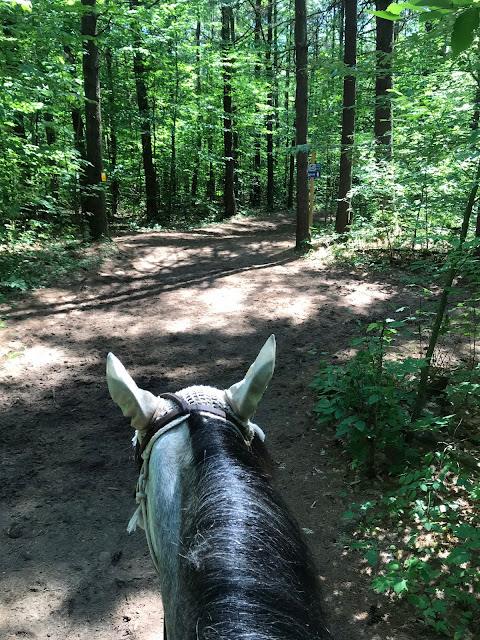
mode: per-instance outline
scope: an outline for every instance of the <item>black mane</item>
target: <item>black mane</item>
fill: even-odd
[[[195,477],[185,478],[180,547],[180,583],[184,585],[185,602],[178,603],[179,608],[185,606],[192,614],[194,627],[184,630],[184,640],[319,640],[330,636],[324,625],[319,582],[315,568],[298,525],[280,497],[271,487],[267,475],[268,460],[262,444],[256,436],[253,446],[248,448],[233,427],[219,419],[193,414],[189,420],[194,461]]]

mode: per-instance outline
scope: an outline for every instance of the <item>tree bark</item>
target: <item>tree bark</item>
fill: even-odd
[[[393,87],[392,64],[392,57],[394,38],[394,21],[376,17],[376,69],[375,92],[375,116],[374,131],[376,146],[376,154],[377,162],[391,162],[393,155],[393,122],[392,105],[390,91]],[[391,4],[389,0],[376,0],[376,11],[384,11]]]
[[[302,250],[309,246],[310,240],[309,213],[308,162],[307,138],[308,132],[308,53],[306,19],[306,0],[295,0],[295,51],[296,73],[296,89],[295,108],[296,118],[297,174],[297,186],[296,203],[297,207],[296,222],[296,248]]]
[[[87,193],[85,199],[87,218],[92,239],[96,240],[109,236],[108,223],[105,202],[105,193],[102,181],[103,161],[100,98],[100,71],[97,24],[96,0],[82,0],[82,5],[91,8],[82,15],[83,56],[83,76],[84,82],[85,104],[86,156],[88,162],[86,170]]]
[[[197,196],[198,186],[198,182],[200,167],[200,162],[202,147],[202,125],[203,119],[201,114],[199,114],[198,121],[199,127],[199,131],[197,134],[196,152],[192,176],[191,195],[194,204]],[[199,19],[197,22],[195,35],[196,57],[197,68],[196,73],[196,91],[197,103],[200,104],[202,88],[201,75],[201,51],[200,47],[201,27],[201,23]]]
[[[80,107],[72,107],[71,111],[72,123],[74,134],[74,146],[80,160],[85,165],[87,161],[86,156],[86,151],[83,119]],[[86,211],[87,211],[85,198],[86,190],[86,171],[82,168],[79,173],[78,196],[78,201],[75,202],[75,209],[77,214],[80,213],[80,221],[79,226],[81,226],[84,236],[84,226],[87,216]],[[71,64],[70,73],[75,79],[77,76],[75,68],[75,58],[69,46],[65,46],[64,51],[67,62]]]
[[[261,138],[259,132],[256,130],[254,141],[253,177],[253,183],[251,200],[252,206],[259,207],[261,203],[261,181],[260,177],[261,165]],[[255,22],[254,31],[255,53],[256,57],[254,69],[254,77],[257,83],[260,81],[261,68],[260,59],[261,27],[262,0],[256,0],[255,7]]]
[[[47,145],[54,146],[57,140],[53,114],[46,112],[44,115],[46,139]],[[48,162],[52,168],[52,171],[50,179],[50,190],[53,198],[58,201],[59,199],[59,184],[58,175],[53,167],[55,167],[55,160],[51,157]]]
[[[267,162],[267,208],[272,210],[274,203],[274,168],[273,145],[274,103],[274,78],[272,62],[273,34],[273,26],[272,22],[273,14],[273,4],[274,0],[269,0],[267,7],[267,39],[266,64],[268,87],[267,104],[269,111],[266,124],[267,132],[266,142]]]
[[[351,189],[352,181],[353,157],[355,126],[356,80],[352,73],[344,77],[342,124],[341,149],[338,198],[335,228],[337,233],[344,234],[352,222],[351,201],[348,195]],[[345,32],[345,39],[344,60],[345,70],[352,70],[356,65],[357,17],[357,0],[344,0]]]
[[[228,218],[236,215],[237,211],[235,193],[235,166],[233,132],[233,113],[232,86],[231,82],[232,76],[232,63],[234,40],[234,20],[232,7],[228,5],[222,5],[221,10],[222,26],[221,30],[222,46],[223,88],[223,107],[224,115],[223,119],[224,129],[224,154],[225,168],[224,191],[224,207],[223,218]]]
[[[111,177],[110,182],[111,206],[111,219],[113,220],[117,217],[118,213],[119,198],[120,188],[118,179],[115,174],[116,170],[118,149],[117,132],[115,112],[115,89],[113,75],[113,56],[111,48],[109,47],[105,50],[106,72],[108,95],[108,113],[109,133],[110,133],[108,146]]]
[[[142,156],[145,180],[146,206],[146,215],[148,223],[159,222],[157,176],[153,158],[150,109],[145,78],[146,72],[146,64],[145,57],[141,50],[141,43],[140,26],[135,24],[135,36],[133,60],[133,66],[135,81],[137,101],[141,123]],[[130,7],[132,8],[140,6],[139,0],[130,0]]]

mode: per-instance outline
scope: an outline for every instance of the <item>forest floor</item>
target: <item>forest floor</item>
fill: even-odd
[[[104,374],[106,353],[111,350],[120,358],[140,386],[156,393],[201,383],[224,388],[241,379],[270,333],[277,337],[277,369],[256,415],[277,465],[277,485],[298,518],[317,557],[324,588],[329,626],[336,640],[409,640],[429,633],[409,610],[370,590],[368,572],[360,553],[349,551],[343,539],[347,532],[342,516],[349,503],[379,494],[383,485],[355,479],[331,427],[317,427],[313,411],[315,396],[309,386],[323,351],[334,357],[358,330],[357,322],[365,323],[389,316],[393,309],[411,303],[411,295],[395,274],[373,274],[356,269],[334,267],[294,254],[294,220],[283,215],[272,218],[246,218],[185,232],[147,233],[116,237],[116,248],[101,268],[61,280],[53,286],[24,295],[15,303],[0,309],[6,328],[0,329],[1,384],[0,453],[0,639],[105,640],[160,640],[162,636],[162,603],[142,530],[129,536],[125,528],[135,508],[133,493],[136,477],[129,422],[109,398]]]

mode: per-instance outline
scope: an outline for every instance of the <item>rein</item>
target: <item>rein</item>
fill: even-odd
[[[176,408],[157,418],[153,417],[153,424],[143,436],[141,441],[137,445],[137,459],[142,462],[136,487],[135,498],[138,506],[128,525],[127,530],[130,534],[138,526],[144,529],[151,558],[157,574],[160,572],[148,525],[147,510],[147,498],[146,487],[148,476],[150,455],[156,441],[163,435],[185,421],[192,412],[196,412],[211,415],[218,417],[233,426],[239,437],[249,446],[252,441],[245,435],[245,426],[231,414],[219,408],[199,403],[189,403],[179,396],[171,393],[165,393],[158,396],[176,403]]]

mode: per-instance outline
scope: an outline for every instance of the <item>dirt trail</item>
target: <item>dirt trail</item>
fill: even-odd
[[[340,497],[353,480],[346,473],[345,460],[330,431],[317,428],[312,413],[313,395],[308,388],[320,356],[309,354],[311,349],[333,353],[347,345],[359,319],[363,322],[385,316],[387,302],[400,307],[408,297],[401,287],[359,272],[335,270],[295,256],[292,247],[294,229],[290,219],[244,219],[187,232],[151,233],[116,238],[117,252],[102,268],[23,297],[20,302],[2,312],[8,314],[8,328],[0,330],[1,367],[0,566],[0,639],[105,640],[161,640],[161,601],[142,531],[128,537],[125,527],[135,507],[132,493],[136,478],[130,443],[132,428],[109,399],[104,377],[106,352],[113,351],[129,369],[139,385],[154,392],[171,391],[196,383],[227,387],[241,378],[269,334],[276,333],[278,351],[275,375],[256,416],[278,465],[278,486],[307,532],[323,577],[330,626],[337,640],[409,640],[426,632],[369,590],[358,558],[344,549],[342,514],[349,499]]]

